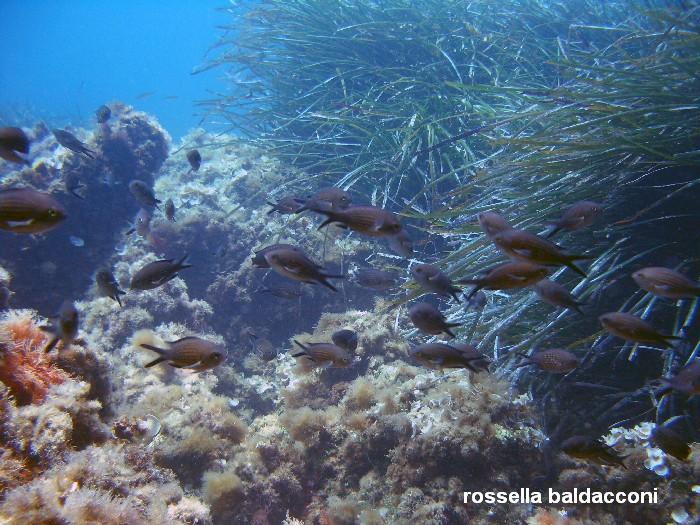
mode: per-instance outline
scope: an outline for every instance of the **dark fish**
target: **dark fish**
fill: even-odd
[[[62,205],[50,195],[30,188],[12,188],[0,190],[0,228],[16,233],[25,233],[36,234],[46,232],[58,226],[67,216],[66,212]]]
[[[398,275],[394,272],[389,272],[371,268],[362,268],[357,271],[355,275],[355,280],[360,286],[374,290],[381,291],[387,290],[396,286]]]
[[[632,342],[652,344],[665,349],[673,346],[670,340],[678,340],[682,338],[680,337],[661,333],[647,321],[628,313],[622,312],[610,312],[600,316],[599,320],[605,329],[613,335]]]
[[[591,225],[602,210],[602,205],[598,203],[590,201],[579,201],[566,210],[559,220],[551,223],[555,228],[546,235],[547,239],[562,230],[574,231]]]
[[[267,212],[267,215],[272,215],[275,211],[283,215],[288,214],[293,214],[298,213],[303,206],[293,197],[285,197],[274,203],[267,201],[267,204],[273,208]]]
[[[98,123],[103,124],[107,122],[111,116],[111,111],[109,107],[105,105],[101,105],[96,111],[96,118]]]
[[[494,212],[483,212],[478,215],[478,220],[482,230],[491,241],[496,234],[509,230],[513,228],[503,216]]]
[[[299,281],[314,284],[319,283],[337,293],[337,289],[326,280],[332,278],[343,279],[343,275],[333,275],[324,273],[320,267],[299,251],[287,248],[279,248],[277,249],[268,251],[265,255],[265,259],[272,270],[281,275],[288,278]]]
[[[15,127],[0,127],[0,157],[10,162],[21,164],[30,165],[29,161],[17,153],[29,154],[30,141],[22,129]]]
[[[253,353],[257,355],[263,362],[268,362],[276,358],[279,352],[267,338],[259,339],[252,331],[248,331],[248,333],[251,343]]]
[[[413,253],[413,244],[410,238],[403,228],[396,234],[388,237],[388,244],[391,250],[401,256],[407,258],[411,257]]]
[[[95,278],[98,290],[101,296],[108,297],[112,299],[118,303],[121,308],[122,305],[120,296],[127,293],[120,289],[119,285],[111,271],[107,269],[97,271]]]
[[[86,145],[71,133],[65,130],[57,129],[53,129],[52,132],[57,142],[62,146],[76,153],[82,154],[91,159],[95,159],[95,154],[93,150],[88,149]]]
[[[348,329],[343,329],[333,333],[331,338],[334,344],[350,352],[354,352],[356,350],[358,343],[358,338],[356,332]]]
[[[257,268],[270,268],[269,263],[265,260],[265,255],[271,251],[281,248],[297,251],[301,253],[301,249],[293,245],[287,244],[274,244],[256,251],[254,251],[254,255],[251,260],[253,266]]]
[[[268,293],[276,297],[289,300],[293,300],[298,298],[302,296],[303,294],[301,290],[298,287],[289,285],[281,284],[277,284],[269,287],[262,287],[256,291],[263,293]]]
[[[307,346],[294,339],[294,343],[301,347],[303,351],[292,354],[292,357],[303,357],[311,361],[317,366],[324,366],[347,367],[352,363],[353,358],[347,351],[336,344],[326,343],[309,343]]]
[[[137,202],[142,208],[149,209],[158,208],[158,205],[161,201],[156,198],[153,190],[144,182],[140,180],[131,180],[128,186],[130,192]]]
[[[461,348],[443,343],[435,343],[423,344],[415,347],[410,350],[409,355],[424,366],[441,370],[448,368],[467,368],[473,372],[477,372],[483,369],[481,364],[476,368],[473,363],[483,361],[483,356],[477,352],[469,345]]]
[[[142,238],[146,239],[150,233],[150,224],[152,219],[152,215],[147,209],[141,208],[137,213],[134,219],[132,226],[125,234],[130,235],[136,232]]]
[[[585,313],[580,309],[583,303],[578,301],[564,286],[548,279],[544,279],[535,284],[534,289],[538,296],[544,301],[554,306],[573,310],[582,315]]]
[[[201,165],[202,159],[201,155],[197,149],[195,149],[187,152],[186,156],[189,163],[191,167],[191,172],[197,172]]]
[[[519,367],[534,365],[547,372],[558,374],[565,374],[575,369],[580,363],[579,359],[569,351],[561,349],[550,349],[548,350],[540,351],[526,357],[526,361],[517,365]]]
[[[79,324],[79,314],[72,301],[65,300],[62,304],[57,315],[54,319],[52,326],[48,327],[40,327],[44,331],[50,333],[52,337],[45,347],[44,352],[48,352],[54,348],[59,341],[61,341],[64,349],[68,348],[73,342],[78,334]]]
[[[84,196],[78,192],[87,186],[82,182],[79,173],[68,171],[70,172],[64,172],[63,177],[65,187],[67,192],[79,199],[84,200]]]
[[[176,261],[172,259],[160,260],[149,263],[135,273],[131,279],[130,288],[134,289],[145,290],[154,289],[177,277],[180,270],[193,266],[186,263],[187,254],[180,259]]]
[[[487,297],[485,293],[480,290],[471,296],[468,300],[465,305],[465,310],[479,311],[483,310],[487,303]]]
[[[493,236],[492,240],[499,249],[512,259],[542,265],[551,266],[564,265],[584,277],[586,273],[575,265],[574,261],[591,258],[583,255],[570,255],[563,252],[559,246],[543,238],[524,230],[509,229]]]
[[[147,344],[142,344],[139,346],[153,351],[160,355],[158,358],[144,365],[146,369],[162,362],[166,362],[172,367],[192,370],[196,372],[200,372],[212,369],[218,366],[224,362],[227,356],[227,350],[212,342],[193,336],[188,336],[172,342],[167,342],[168,348],[164,349]]]
[[[626,467],[623,461],[624,457],[620,456],[615,450],[596,439],[588,436],[577,435],[569,438],[562,442],[560,446],[561,450],[571,457],[593,461],[603,465]]]
[[[317,210],[318,213],[325,215],[328,218],[319,226],[319,230],[330,224],[336,223],[339,227],[352,230],[365,235],[375,237],[391,237],[397,235],[401,230],[401,224],[396,216],[390,211],[380,208],[372,206],[353,206],[346,209],[334,210]]]
[[[168,220],[172,222],[176,222],[175,219],[176,209],[174,203],[170,197],[166,202],[164,207],[165,215]]]
[[[460,288],[454,286],[450,278],[435,266],[430,264],[419,264],[411,267],[411,273],[415,279],[424,289],[442,296],[451,296],[459,303],[460,301],[457,294],[461,292]]]
[[[675,299],[692,298],[700,295],[700,285],[674,270],[662,267],[647,267],[633,273],[632,277],[639,287],[657,296],[666,297]]]
[[[471,299],[480,289],[499,290],[523,288],[534,284],[543,279],[548,275],[549,271],[545,266],[523,262],[509,262],[497,266],[487,270],[480,276],[474,279],[463,279],[457,282],[464,284],[472,284],[476,285],[467,298]]]
[[[668,378],[662,378],[661,381],[665,386],[659,393],[660,397],[674,390],[689,395],[700,395],[700,359],[696,359],[680,369],[677,374]]]
[[[655,445],[666,453],[682,461],[687,461],[691,453],[691,449],[687,440],[675,431],[670,428],[668,424],[663,425],[656,425],[651,435],[651,440]]]
[[[456,327],[461,326],[461,323],[448,323],[444,315],[435,307],[431,303],[421,302],[413,305],[409,310],[409,316],[414,326],[423,332],[433,335],[438,335],[444,332],[454,339],[455,335],[450,329]]]
[[[0,284],[0,310],[3,310],[9,308],[9,304],[11,295],[11,292],[7,286]]]
[[[344,210],[351,206],[352,200],[349,194],[340,188],[332,187],[323,188],[305,199],[296,199],[297,203],[302,204],[296,213],[300,213],[304,211],[309,210],[316,212]]]

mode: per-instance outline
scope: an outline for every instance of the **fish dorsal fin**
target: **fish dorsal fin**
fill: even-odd
[[[174,341],[166,341],[167,344],[172,345],[183,342],[184,341],[198,339],[200,339],[194,336],[186,336]]]

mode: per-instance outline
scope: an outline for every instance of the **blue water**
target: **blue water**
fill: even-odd
[[[215,26],[230,23],[230,15],[215,8],[226,7],[227,0],[129,0],[118,2],[102,0],[0,0],[0,32],[3,36],[4,49],[0,57],[0,85],[2,89],[0,104],[0,120],[5,124],[31,124],[37,117],[45,119],[51,127],[89,124],[97,107],[106,102],[121,101],[153,114],[176,140],[201,121],[201,113],[194,103],[208,97],[210,92],[223,90],[220,70],[191,75],[192,69],[204,61],[206,51],[215,41],[219,33]],[[29,117],[29,122],[6,122],[10,120],[22,120],[23,114]]]

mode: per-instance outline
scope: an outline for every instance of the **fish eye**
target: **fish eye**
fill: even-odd
[[[57,217],[59,214],[57,210],[50,208],[47,213],[49,217],[54,218],[52,217]]]

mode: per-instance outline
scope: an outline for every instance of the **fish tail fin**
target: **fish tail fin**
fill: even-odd
[[[331,217],[328,217],[321,223],[317,229],[318,230],[320,230],[325,227],[329,225],[334,222],[334,218],[333,220]]]
[[[323,278],[319,279],[319,283],[335,292],[338,292],[337,288],[327,281],[327,278],[331,277],[332,278],[337,278],[337,276],[328,275],[324,275]]]
[[[467,283],[464,284],[476,284],[476,285],[470,292],[466,298],[468,302],[482,287],[478,284],[476,280],[464,280],[467,281],[471,281]]]
[[[185,254],[182,258],[177,261],[176,260],[175,266],[179,269],[183,269],[192,267],[192,266],[187,260],[189,256],[189,254]]]
[[[149,362],[144,365],[144,368],[149,368],[167,360],[166,359],[165,357],[160,356],[154,360]],[[142,345],[140,346],[144,346],[146,345]]]
[[[560,232],[562,228],[557,225],[558,224],[552,222],[547,224],[555,227],[549,232],[545,235],[545,238],[549,239],[559,232]]]
[[[49,352],[56,346],[60,339],[58,336],[54,335],[44,348],[44,353],[48,353]]]
[[[576,312],[581,315],[585,315],[585,313],[581,307],[585,305],[585,303],[581,302],[576,302],[572,307],[572,309]]]
[[[458,303],[460,303],[460,298],[459,300],[458,294],[461,293],[461,289],[460,289],[456,287],[451,287],[448,293],[451,295],[454,300]]]
[[[452,331],[450,328],[451,328],[448,324],[443,331],[452,338],[456,338],[456,336]]]
[[[301,348],[302,348],[302,351],[295,354],[291,354],[293,358],[294,357],[299,357],[303,355],[307,355],[308,346],[301,343],[298,340],[294,339],[293,342],[295,344]]]
[[[120,308],[123,307],[120,296],[119,292],[117,292],[114,297],[114,300],[116,300],[120,307]]]
[[[268,216],[272,214],[278,210],[277,205],[271,202],[267,201],[266,200],[266,204],[272,207],[266,214]]]
[[[572,261],[577,260],[583,258],[590,258],[586,256],[570,256],[564,264],[569,268],[583,277],[587,277],[587,274]]]
[[[517,352],[516,350],[515,354],[526,359],[522,362],[516,365],[515,368],[520,368],[526,366],[528,366],[534,364],[531,359],[528,355],[522,352]]]

